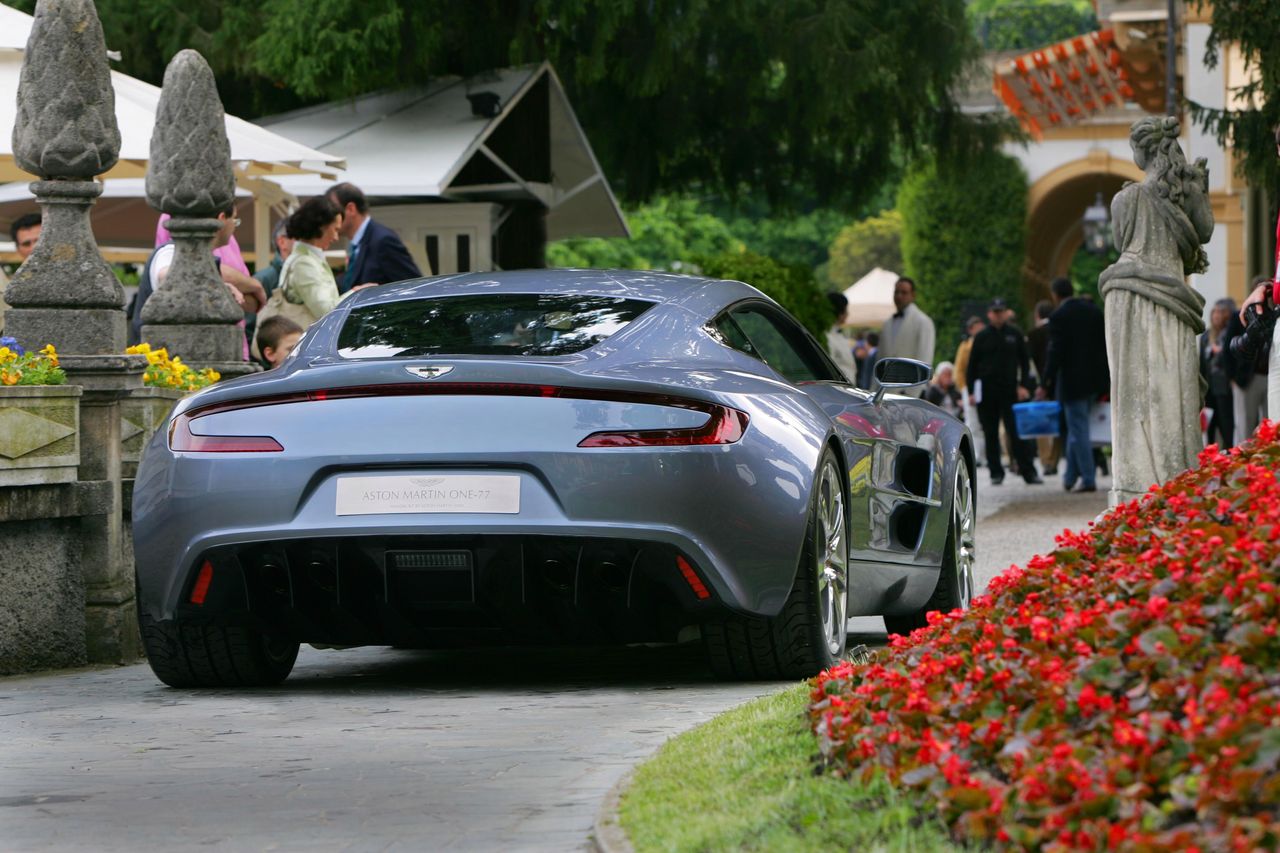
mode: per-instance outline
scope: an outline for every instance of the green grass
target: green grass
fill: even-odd
[[[814,773],[815,742],[804,717],[809,687],[805,683],[744,705],[668,742],[654,758],[639,767],[621,803],[621,823],[637,851],[765,850],[769,851],[844,850],[871,851],[955,851],[940,823],[916,812],[885,781],[864,785]]]

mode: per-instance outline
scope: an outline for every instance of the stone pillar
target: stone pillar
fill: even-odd
[[[21,71],[13,140],[14,155],[19,167],[40,177],[31,187],[43,209],[43,231],[36,249],[15,275],[7,290],[6,331],[31,349],[54,343],[70,382],[82,386],[80,480],[102,497],[80,520],[78,545],[85,584],[85,612],[67,616],[85,625],[89,661],[123,662],[137,658],[140,648],[135,614],[133,570],[123,540],[120,464],[120,399],[141,386],[145,357],[124,355],[126,319],[123,310],[123,289],[98,250],[89,226],[88,209],[102,189],[93,179],[117,163],[120,141],[103,32],[92,0],[39,0]]]
[[[225,376],[242,375],[259,369],[245,360],[243,330],[236,325],[244,315],[219,276],[211,255],[212,242],[219,225],[216,215],[234,201],[234,182],[223,109],[210,67],[198,52],[187,49],[176,54],[166,70],[152,140],[146,183],[147,200],[152,207],[172,215],[167,225],[175,244],[175,257],[163,284],[147,301],[142,311],[142,338],[154,348],[163,347],[192,366],[211,367]]]

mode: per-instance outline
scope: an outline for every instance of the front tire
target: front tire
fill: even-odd
[[[186,625],[171,621],[158,623],[145,615],[140,615],[142,636],[149,664],[157,677],[170,687],[259,687],[279,684],[290,674],[299,651],[299,643],[269,637],[251,626]]]
[[[843,479],[835,454],[828,447],[819,464],[800,562],[788,597],[777,617],[766,617],[731,614],[702,625],[703,643],[716,676],[729,680],[808,678],[835,664],[846,653],[847,594],[849,571],[849,529]]]
[[[976,516],[971,477],[966,463],[962,458],[958,463],[952,503],[952,515],[949,525],[943,560],[937,585],[930,599],[921,609],[905,615],[884,617],[888,634],[906,635],[927,624],[927,613],[934,611],[946,612],[969,609],[974,591],[974,568],[976,560]]]

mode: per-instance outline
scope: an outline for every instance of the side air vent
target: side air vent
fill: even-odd
[[[930,496],[931,465],[931,454],[927,451],[918,448],[904,447],[898,451],[896,462],[896,477],[899,488],[904,492],[926,499]]]

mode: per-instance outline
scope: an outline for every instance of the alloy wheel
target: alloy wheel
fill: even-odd
[[[823,466],[819,484],[816,517],[815,545],[817,582],[817,599],[824,638],[830,655],[839,655],[844,648],[846,628],[848,570],[847,521],[839,471],[833,463],[829,462]]]
[[[956,594],[959,609],[968,610],[972,601],[975,583],[974,574],[976,559],[976,528],[975,509],[970,476],[967,466],[962,459],[958,464],[955,491],[953,498],[954,513],[953,530],[955,552]]]

